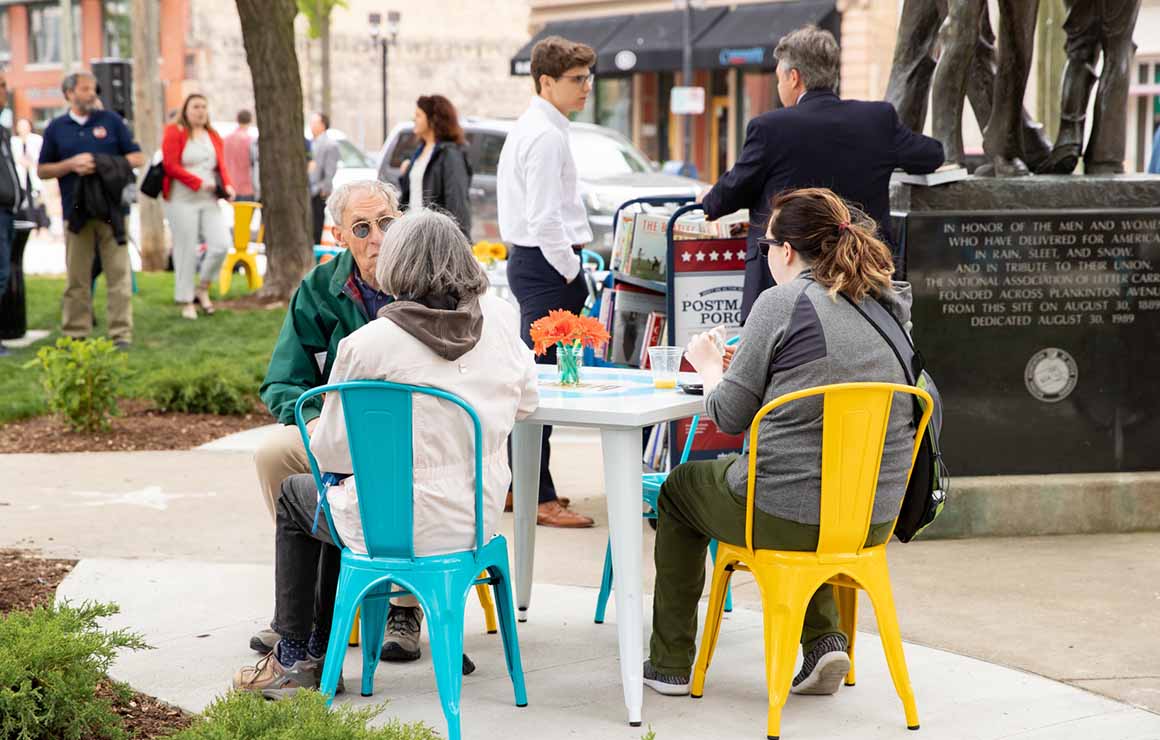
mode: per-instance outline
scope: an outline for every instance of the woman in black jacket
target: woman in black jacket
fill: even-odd
[[[433,207],[443,210],[455,218],[461,230],[471,243],[471,214],[469,193],[472,171],[467,155],[464,136],[455,107],[448,99],[440,95],[418,97],[414,118],[414,133],[422,142],[408,161],[404,162],[400,172],[401,205],[404,210]]]

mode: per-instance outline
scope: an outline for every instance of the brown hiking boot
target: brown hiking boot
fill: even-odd
[[[538,505],[537,524],[543,526],[562,528],[587,528],[595,526],[593,519],[563,507],[558,501],[550,501]]]
[[[303,689],[308,690],[317,688],[318,682],[317,665],[311,660],[296,661],[291,667],[283,667],[272,651],[251,666],[244,666],[235,673],[233,680],[233,689],[258,693],[268,699],[276,700],[290,697]]]

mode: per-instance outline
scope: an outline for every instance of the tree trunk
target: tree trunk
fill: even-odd
[[[295,46],[294,21],[297,11],[295,0],[236,0],[247,58],[253,82],[257,123],[259,130],[259,166],[267,265],[264,285],[260,293],[265,298],[287,299],[313,264],[309,219],[307,169],[304,135],[302,86]]]
[[[330,15],[328,11],[320,18],[321,72],[321,110],[329,116],[334,115],[331,106],[331,32]]]
[[[159,13],[158,0],[133,0],[132,17],[137,20],[132,26],[134,97],[134,133],[147,157],[152,157],[160,145],[162,122],[162,91],[158,74],[159,50]],[[160,200],[143,197],[138,200],[140,223],[140,246],[143,271],[160,271],[166,269],[164,222]]]

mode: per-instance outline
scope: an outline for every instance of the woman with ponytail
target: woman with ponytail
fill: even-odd
[[[906,383],[905,375],[892,349],[855,305],[879,300],[905,325],[909,318],[909,285],[891,282],[894,266],[889,248],[876,237],[876,223],[826,188],[810,188],[784,192],[774,198],[765,237],[758,242],[777,284],[759,295],[744,326],[740,345],[727,369],[723,368],[723,353],[708,333],[692,337],[686,355],[703,380],[706,412],[726,434],[745,433],[760,407],[785,393],[828,384],[862,381]],[[656,577],[650,657],[644,667],[645,684],[665,695],[687,694],[695,649],[697,606],[703,587],[706,548],[710,539],[744,545],[748,460],[745,454],[678,465],[663,484],[658,503],[659,516],[655,547]],[[793,402],[764,417],[756,447],[746,454],[756,454],[754,544],[755,548],[806,551],[817,549],[820,515],[822,399],[818,397]],[[817,591],[807,608],[802,635],[803,663],[791,689],[794,693],[835,694],[849,668],[847,635],[842,632],[832,590],[827,584]],[[866,546],[881,544],[889,535],[903,496],[913,440],[909,404],[897,403],[892,409]]]

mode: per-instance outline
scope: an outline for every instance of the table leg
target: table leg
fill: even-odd
[[[543,425],[531,423],[516,423],[512,435],[513,479],[513,508],[515,523],[515,555],[514,566],[516,587],[515,591],[518,621],[526,622],[532,587],[541,451]]]
[[[640,429],[604,429],[602,435],[606,496],[615,583],[615,604],[622,683],[630,726],[641,725],[643,694],[643,641],[641,489]]]

